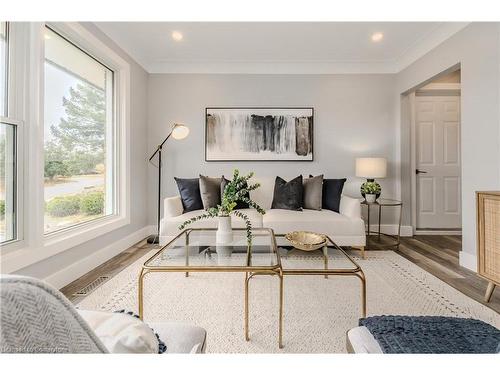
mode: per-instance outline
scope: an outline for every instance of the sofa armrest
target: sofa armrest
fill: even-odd
[[[342,195],[341,198],[339,210],[339,213],[348,217],[352,219],[361,219],[361,205],[359,199],[350,197],[346,195]]]
[[[179,216],[183,214],[183,207],[182,202],[180,196],[176,196],[172,197],[169,197],[164,200],[164,218],[174,217]]]

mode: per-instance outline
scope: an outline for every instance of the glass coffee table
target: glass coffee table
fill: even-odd
[[[252,230],[253,236],[251,247],[247,245],[245,229],[233,229],[233,242],[223,246],[216,245],[216,229],[187,229],[182,232],[145,262],[139,276],[138,301],[140,319],[144,317],[144,281],[146,274],[154,272],[183,272],[187,278],[191,272],[240,272],[245,274],[244,313],[244,329],[245,339],[249,341],[249,286],[251,278],[261,275],[279,276],[279,308],[278,341],[279,347],[283,349],[283,326],[284,276],[303,275],[323,275],[326,279],[330,276],[351,276],[361,280],[361,316],[366,318],[366,282],[364,274],[359,265],[341,248],[334,243],[329,237],[326,246],[319,250],[312,252],[307,252],[296,249],[288,250],[276,247],[276,238],[284,235],[275,235],[271,229],[265,228],[256,228]],[[314,261],[308,262],[305,267],[303,262],[299,262],[291,256],[295,252],[300,252],[301,258],[308,257]]]
[[[244,303],[245,339],[249,341],[249,279],[255,275],[271,275],[278,276],[280,284],[279,292],[280,306],[278,335],[280,349],[282,345],[282,338],[283,280],[280,261],[273,230],[265,228],[256,228],[252,230],[253,237],[251,246],[247,246],[246,229],[233,229],[233,242],[222,246],[216,244],[216,229],[192,229],[184,230],[145,262],[139,276],[138,300],[140,317],[142,320],[144,313],[144,281],[146,274],[154,272],[183,272],[187,278],[191,272],[240,272],[245,274],[245,294]]]
[[[318,250],[312,251],[305,251],[294,248],[290,250],[280,249],[280,257],[281,269],[283,276],[287,276],[300,275],[304,276],[309,275],[323,275],[326,280],[330,276],[349,276],[357,278],[361,281],[361,317],[366,317],[366,279],[363,271],[353,258],[349,255],[329,237],[325,235],[327,242],[325,246]],[[293,254],[300,254],[302,260],[310,260],[305,266],[292,258]],[[316,260],[321,259],[321,261]]]
[[[366,300],[366,279],[363,271],[353,258],[334,242],[330,237],[326,236],[327,242],[325,246],[318,250],[312,251],[305,251],[294,248],[289,249],[283,248],[279,249],[280,260],[282,277],[289,276],[324,276],[325,280],[332,276],[348,276],[359,279],[361,283],[360,285],[361,307],[360,316],[365,318],[367,313]],[[300,255],[300,259],[307,261],[305,262],[298,262],[292,255]],[[276,235],[276,237],[284,237],[284,235]],[[284,290],[280,292],[283,294]]]

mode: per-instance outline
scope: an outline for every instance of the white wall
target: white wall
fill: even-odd
[[[98,265],[146,236],[147,232],[143,229],[147,224],[147,163],[146,159],[147,151],[146,142],[147,136],[147,80],[148,76],[144,69],[140,66],[93,25],[85,23],[84,26],[114,50],[130,64],[130,85],[131,99],[130,103],[131,171],[131,223],[126,226],[78,246],[17,271],[15,273],[46,279],[58,287],[62,287]]]
[[[243,172],[254,171],[258,177],[272,178],[277,175],[289,178],[300,174],[324,174],[328,177],[352,176],[354,172],[354,158],[358,156],[383,156],[389,160],[389,178],[380,181],[386,197],[401,195],[409,209],[409,132],[404,113],[400,111],[400,94],[414,87],[454,65],[460,62],[462,71],[462,191],[464,242],[461,264],[475,268],[475,229],[474,190],[500,189],[499,52],[498,24],[472,24],[449,39],[397,75],[260,75],[148,74],[118,47],[91,24],[84,24],[87,28],[124,57],[131,65],[131,201],[131,224],[19,271],[23,274],[49,279],[60,286],[78,277],[84,270],[93,268],[131,241],[147,234],[145,226],[155,224],[156,168],[147,165],[147,156],[166,135],[174,121],[187,123],[191,130],[190,137],[181,141],[171,140],[166,147],[163,192],[164,197],[178,193],[172,177],[194,177],[201,173],[214,176],[222,174],[230,175],[235,166]],[[315,162],[204,162],[204,111],[206,106],[311,106],[315,108],[314,140]],[[385,216],[385,223],[394,222],[394,217]]]
[[[231,175],[233,168],[238,168],[243,172],[254,171],[258,178],[270,178],[279,175],[286,178],[302,175],[324,173],[326,177],[344,177],[354,175],[354,159],[358,156],[378,156],[387,157],[389,164],[389,178],[380,181],[387,197],[394,196],[397,182],[394,177],[398,167],[395,163],[397,138],[396,139],[393,95],[395,79],[394,75],[212,75],[152,74],[149,78],[149,112],[148,147],[150,151],[164,138],[173,122],[182,122],[188,124],[191,131],[189,137],[181,141],[170,140],[166,148],[163,193],[164,197],[178,194],[173,177],[197,177],[199,173],[212,176]],[[211,106],[299,106],[314,107],[314,162],[204,162],[205,108]],[[150,166],[150,212],[149,223],[155,224],[156,190],[156,169]],[[385,219],[392,221],[389,214]]]
[[[476,237],[475,190],[500,190],[500,122],[499,113],[500,67],[499,54],[500,46],[498,23],[478,23],[470,25],[447,40],[397,75],[397,102],[400,94],[416,86],[447,69],[459,63],[461,67],[461,99],[462,179],[462,208],[463,250],[460,256],[460,264],[476,271]],[[408,123],[402,118],[401,137],[402,193],[406,204],[409,208],[410,181],[409,156],[410,146]]]

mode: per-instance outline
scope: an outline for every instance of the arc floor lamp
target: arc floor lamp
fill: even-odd
[[[159,244],[160,231],[161,209],[161,182],[162,160],[162,150],[164,145],[171,136],[178,141],[187,137],[189,133],[189,129],[186,125],[179,123],[174,123],[169,133],[165,139],[159,144],[154,152],[149,159],[150,164],[158,153],[158,184],[157,207],[157,233],[148,237],[147,242],[150,244]]]

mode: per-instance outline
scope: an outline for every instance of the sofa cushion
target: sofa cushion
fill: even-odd
[[[275,182],[273,200],[271,208],[274,209],[298,210],[302,210],[303,206],[303,182],[302,175],[300,175],[295,178],[287,182],[283,179],[277,175]]]
[[[184,212],[189,212],[197,210],[203,209],[203,203],[201,197],[199,185],[199,178],[186,179],[174,177],[175,181],[176,181],[181,198],[183,206]]]
[[[307,178],[303,180],[303,207],[306,209],[321,210],[322,206],[322,199],[323,179],[323,175]]]
[[[206,212],[203,210],[198,210],[196,211],[187,212],[175,217],[170,217],[165,223],[165,234],[163,235],[172,236],[179,233],[178,227],[185,221]],[[239,211],[247,215],[254,228],[261,228],[263,223],[262,219],[262,215],[258,213],[255,209],[242,209],[237,211]],[[218,228],[218,218],[210,218],[208,219],[201,220],[189,225],[190,228]],[[245,222],[240,218],[231,215],[232,228],[245,228]]]
[[[331,210],[320,210],[322,211],[304,209],[303,211],[294,211],[279,209],[272,209],[267,211],[263,218],[263,226],[274,229],[275,234],[285,234],[292,231],[309,231],[331,235],[348,236],[358,236],[360,232],[359,223],[355,223],[347,217]]]
[[[204,210],[215,207],[221,203],[221,178],[213,178],[201,175],[199,175],[199,188]]]
[[[322,204],[322,208],[334,211],[339,213],[340,202],[343,188],[346,178],[341,179],[323,179]]]

